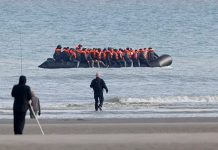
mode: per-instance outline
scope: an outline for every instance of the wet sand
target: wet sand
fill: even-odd
[[[42,136],[36,121],[27,119],[26,125],[24,131],[24,135],[18,136],[13,135],[13,129],[12,120],[0,120],[0,140],[1,150],[7,150],[14,149],[18,150],[27,148],[33,150],[39,149],[66,150],[70,149],[85,150],[111,150],[109,149],[121,150],[127,149],[136,150],[191,150],[189,149],[204,150],[208,149],[213,150],[217,150],[218,144],[218,118],[171,118],[169,119],[165,118],[159,119],[65,119],[57,120],[53,119],[45,120],[39,120],[46,135]]]

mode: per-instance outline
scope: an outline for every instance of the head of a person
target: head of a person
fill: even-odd
[[[97,72],[96,74],[96,78],[100,78],[100,74]]]
[[[57,45],[57,48],[60,49],[63,47],[61,45]]]
[[[19,85],[25,85],[26,83],[26,76],[21,75],[19,79]]]

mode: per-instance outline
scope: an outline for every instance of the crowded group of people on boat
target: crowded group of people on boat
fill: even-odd
[[[97,48],[85,48],[80,44],[74,48],[64,47],[62,48],[61,44],[57,46],[53,55],[55,62],[66,63],[76,63],[76,67],[79,68],[80,64],[81,63],[85,63],[90,67],[94,67],[95,64],[97,64],[97,67],[108,67],[116,65],[117,66],[121,67],[134,66],[132,65],[139,67],[143,62],[143,64],[147,64],[152,61],[156,60],[159,56],[156,54],[154,49],[150,47],[148,48],[135,49],[129,48],[128,47],[124,49],[120,48],[119,49],[108,47],[110,48],[103,48],[105,49]]]

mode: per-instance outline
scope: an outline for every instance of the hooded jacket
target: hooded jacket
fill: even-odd
[[[26,83],[26,77],[24,76],[20,76],[19,82],[16,86],[15,84],[14,86],[11,93],[12,97],[14,97],[14,101],[13,110],[17,112],[26,112],[28,109],[29,105],[29,101],[31,98],[31,91],[29,86],[25,85]]]

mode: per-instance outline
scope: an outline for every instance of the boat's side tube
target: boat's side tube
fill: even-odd
[[[149,62],[149,67],[161,67],[168,66],[172,64],[172,57],[169,55],[165,54],[163,55],[162,55],[157,59],[151,62]]]
[[[169,55],[165,55],[167,54],[163,55],[160,57],[159,57],[158,61],[159,59],[159,63],[160,67],[168,66],[172,64],[172,57]]]

